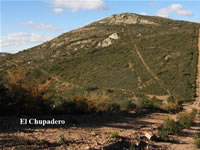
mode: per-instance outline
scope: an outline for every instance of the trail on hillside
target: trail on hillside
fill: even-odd
[[[149,67],[143,58],[143,57],[140,52],[131,34],[131,32],[127,32],[129,33],[135,49],[135,51],[141,61],[146,69],[151,75],[154,79],[155,80],[157,81],[161,88],[165,90],[168,94],[168,97],[171,96],[171,92],[167,89],[166,90],[165,86],[163,86],[162,82],[158,77],[157,75],[156,77],[156,75]]]
[[[135,49],[136,52],[138,56],[147,70],[155,80],[157,80],[160,86],[167,91],[168,95],[171,95],[170,91],[167,89],[160,83],[161,81],[154,73],[149,67],[144,60],[142,56],[137,47],[137,46],[134,41],[133,42]]]

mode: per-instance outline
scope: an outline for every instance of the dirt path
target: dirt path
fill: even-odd
[[[177,114],[161,113],[150,113],[142,114],[138,115],[137,113],[133,112],[128,114],[121,113],[115,114],[88,115],[82,115],[72,118],[69,116],[63,116],[66,120],[67,124],[72,122],[76,123],[73,125],[67,126],[63,128],[58,127],[58,128],[40,128],[35,127],[31,129],[30,127],[19,129],[15,131],[5,133],[1,132],[2,122],[7,127],[11,126],[11,124],[17,124],[18,120],[17,118],[12,118],[0,117],[0,148],[3,147],[3,150],[11,150],[18,149],[22,150],[29,149],[37,149],[42,148],[46,150],[54,149],[57,150],[109,150],[118,149],[123,150],[123,148],[129,149],[130,145],[122,143],[116,139],[111,138],[112,133],[118,133],[122,137],[128,139],[132,141],[135,137],[144,135],[145,132],[152,132],[156,133],[157,129],[163,122],[163,120],[168,118],[175,119]],[[174,136],[170,137],[176,142],[171,143],[163,142],[151,142],[149,143],[155,146],[154,150],[199,150],[194,147],[192,134],[200,132],[200,121],[198,118],[195,125],[190,129],[184,130],[182,134],[178,136]],[[62,144],[59,142],[59,138],[62,134],[67,141],[67,144]],[[10,120],[7,122],[4,120]],[[188,105],[186,108],[190,107]],[[123,146],[120,148],[118,147]]]
[[[161,81],[149,67],[144,60],[142,56],[137,47],[136,42],[135,44],[134,40],[132,40],[134,45],[135,50],[138,56],[145,67],[146,69],[151,75],[158,83],[162,89],[166,90],[167,94],[168,93],[167,97],[169,97],[171,94],[169,90],[165,88],[161,82]]]
[[[149,67],[143,58],[143,57],[140,52],[134,40],[134,39],[131,34],[131,31],[127,32],[131,35],[128,35],[131,37],[134,47],[136,53],[146,69],[154,79],[155,80],[157,81],[161,88],[165,90],[168,94],[168,95],[165,96],[170,96],[171,94],[171,92],[167,89],[165,87],[162,82],[158,77]]]

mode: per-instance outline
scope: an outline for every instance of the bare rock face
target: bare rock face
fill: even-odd
[[[0,51],[0,57],[5,57],[9,55],[10,55],[12,54],[6,53],[1,53]]]
[[[8,56],[6,54],[2,53],[1,55],[0,53],[0,57],[3,57]]]
[[[107,38],[103,40],[103,41],[98,43],[97,47],[107,47],[111,45],[113,40],[115,40],[119,39],[119,35],[116,33],[111,34],[108,38]]]
[[[111,39],[109,38],[105,39],[102,43],[102,44],[99,45],[102,47],[107,47],[111,45],[112,43]]]
[[[119,37],[117,33],[114,33],[108,37],[111,39],[112,39],[116,40],[120,38]]]
[[[115,24],[157,24],[155,23],[150,21],[142,18],[139,16],[135,14],[120,14],[118,15],[114,15],[112,16],[99,21],[99,23]]]

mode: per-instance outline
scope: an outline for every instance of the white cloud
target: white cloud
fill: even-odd
[[[140,15],[147,15],[147,13],[143,12],[141,12]]]
[[[169,10],[167,8],[163,8],[159,10],[158,10],[156,14],[157,16],[164,17],[168,17],[169,15]]]
[[[192,11],[184,10],[180,9],[182,10],[178,10],[177,13],[178,15],[183,16],[191,17],[193,15]]]
[[[36,23],[32,21],[27,21],[29,22],[20,22],[16,23],[24,26],[30,27],[37,30],[44,30],[58,32],[64,31],[62,29],[56,26],[49,24]]]
[[[62,14],[64,11],[64,9],[60,8],[54,8],[53,11],[54,12],[57,14]]]
[[[157,11],[156,14],[158,16],[165,17],[169,17],[169,14],[173,12],[174,12],[178,15],[180,16],[184,16],[191,17],[193,15],[192,11],[188,10],[187,10],[180,4],[172,4],[172,5],[166,8],[163,8]]]
[[[39,44],[52,39],[54,37],[50,36],[37,34],[32,33],[32,34],[20,32],[15,33],[7,34],[7,35],[0,38],[0,44],[1,48],[12,46],[21,46],[29,44]]]
[[[173,4],[169,7],[167,8],[171,11],[175,11],[175,12],[179,10],[184,9],[184,7],[180,4]]]
[[[103,1],[101,0],[54,0],[49,3],[51,4],[55,7],[61,7],[68,8],[72,9],[73,12],[75,12],[79,10],[105,10],[107,8]]]

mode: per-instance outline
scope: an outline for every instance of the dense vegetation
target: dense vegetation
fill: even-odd
[[[156,17],[138,16],[153,22],[157,24],[116,24],[100,23],[96,22],[85,27],[71,32],[65,33],[53,40],[27,50],[25,50],[14,55],[9,55],[3,59],[0,59],[0,67],[1,85],[0,89],[1,93],[0,102],[4,108],[13,108],[17,105],[20,110],[30,110],[30,105],[33,109],[38,107],[37,112],[44,110],[46,111],[53,110],[57,112],[74,112],[81,111],[85,112],[96,111],[118,111],[131,110],[136,108],[152,108],[168,110],[178,110],[180,103],[194,100],[196,83],[195,84],[196,74],[198,32],[199,24],[172,20]],[[113,33],[117,33],[121,37],[117,40],[113,40],[111,45],[107,47],[98,47],[98,43],[102,41]],[[164,102],[156,98],[156,96],[166,95],[170,93],[169,102],[162,106]],[[151,70],[152,73],[149,72],[139,57],[134,44],[136,45],[145,62]],[[153,98],[147,96],[152,94]],[[160,79],[158,81],[155,76]]]
[[[160,140],[165,141],[170,141],[169,135],[173,135],[180,134],[180,131],[181,133],[183,129],[189,129],[194,123],[195,118],[197,114],[197,110],[194,110],[190,113],[182,113],[178,114],[178,116],[177,121],[176,121],[172,119],[168,119],[164,120],[164,122],[160,128],[159,129],[158,134],[160,138]],[[199,144],[199,136],[198,134],[194,136],[195,143],[194,143],[198,148]]]

